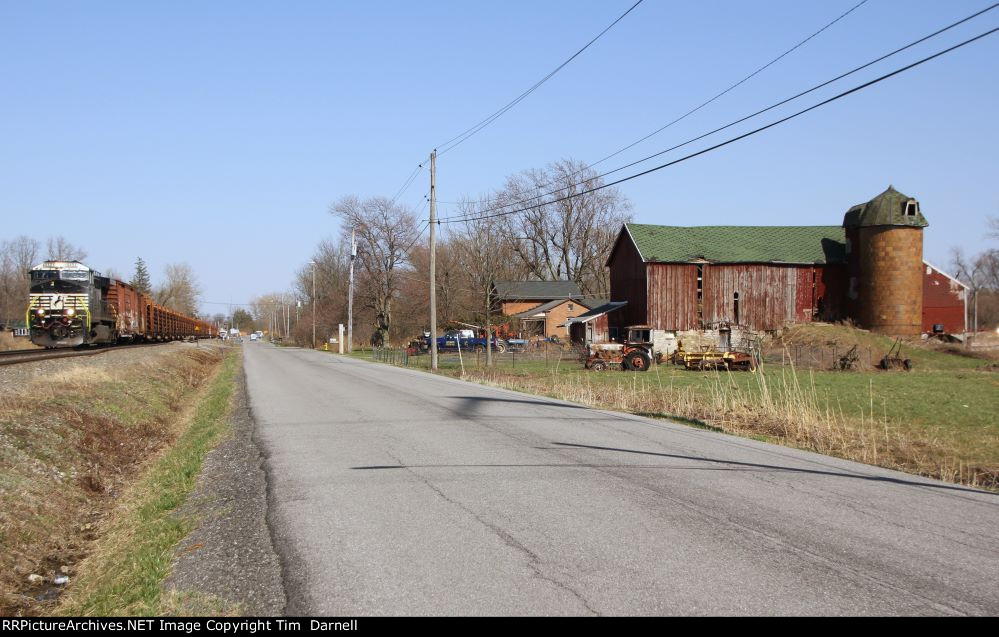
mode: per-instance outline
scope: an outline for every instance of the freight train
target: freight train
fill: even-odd
[[[46,261],[30,269],[30,290],[26,319],[32,343],[48,348],[71,347],[96,344],[108,345],[126,342],[177,340],[187,338],[212,338],[214,329],[212,324],[190,317],[156,304],[151,297],[116,279],[105,277],[78,261]]]

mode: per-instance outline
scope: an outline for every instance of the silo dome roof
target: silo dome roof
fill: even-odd
[[[844,216],[843,226],[847,228],[877,226],[896,226],[925,227],[929,225],[926,219],[921,213],[918,201],[900,192],[889,186],[887,190],[868,202],[856,205],[850,208]]]

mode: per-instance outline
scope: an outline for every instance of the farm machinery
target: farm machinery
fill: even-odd
[[[652,328],[648,326],[633,326],[627,328],[627,336],[623,343],[596,343],[589,346],[585,363],[585,368],[597,371],[602,371],[614,366],[618,366],[622,369],[634,371],[648,371],[655,357],[651,335]]]
[[[715,349],[706,346],[697,351],[685,351],[681,344],[680,348],[673,354],[673,362],[684,367],[689,370],[703,370],[722,369],[734,371],[752,371],[756,369],[757,365],[755,357],[751,354],[746,352]]]
[[[911,371],[913,364],[911,360],[907,358],[903,359],[901,353],[902,339],[898,338],[885,356],[881,359],[877,365],[878,368],[885,371],[898,370]]]

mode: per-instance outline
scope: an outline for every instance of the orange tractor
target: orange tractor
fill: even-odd
[[[658,357],[655,355],[651,336],[652,327],[644,325],[628,327],[626,332],[627,336],[623,343],[596,343],[589,345],[585,363],[585,368],[597,371],[607,370],[610,366],[618,366],[622,369],[634,371],[647,371]]]

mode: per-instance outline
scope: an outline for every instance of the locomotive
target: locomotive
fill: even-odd
[[[29,270],[30,282],[29,299],[26,320],[33,344],[49,348],[157,340],[174,340],[191,337],[208,338],[212,337],[213,325],[157,305],[152,299],[124,282],[107,277],[77,261],[46,261]]]

